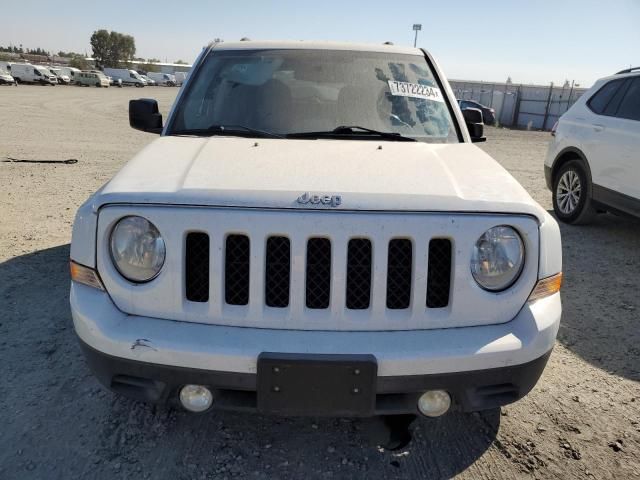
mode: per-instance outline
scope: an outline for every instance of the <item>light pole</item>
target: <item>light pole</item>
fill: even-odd
[[[414,47],[416,47],[417,43],[418,32],[421,30],[422,25],[420,24],[413,24],[413,29],[415,32],[414,43]]]

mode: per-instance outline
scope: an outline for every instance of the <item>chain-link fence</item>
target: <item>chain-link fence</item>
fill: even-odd
[[[490,83],[484,82],[451,80],[450,84],[457,99],[472,100],[495,110],[496,120],[499,125],[516,128],[522,128],[542,130],[550,130],[558,118],[587,90],[567,83],[563,87],[535,85],[526,85],[507,83]]]

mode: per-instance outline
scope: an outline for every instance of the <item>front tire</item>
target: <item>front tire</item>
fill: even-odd
[[[595,218],[596,211],[592,204],[591,197],[591,187],[589,179],[584,166],[580,160],[571,160],[563,165],[557,172],[554,177],[552,196],[554,210],[557,217],[562,222],[575,225],[588,224]]]

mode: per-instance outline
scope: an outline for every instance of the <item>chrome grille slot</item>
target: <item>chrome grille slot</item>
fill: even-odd
[[[265,273],[265,304],[270,307],[284,308],[289,305],[290,289],[290,274],[291,262],[290,241],[287,237],[275,236],[267,238],[266,250]]]
[[[372,261],[372,246],[370,240],[358,238],[349,240],[347,256],[347,272],[346,295],[346,308],[355,310],[366,309],[370,307],[371,289]]]
[[[312,309],[325,309],[329,307],[331,291],[331,243],[329,239],[323,238],[312,238],[307,241],[306,270],[306,307]]]
[[[226,240],[225,245],[225,300],[228,305],[247,305],[249,300],[250,260],[250,242],[248,237],[244,235],[229,235]]]
[[[395,238],[390,241],[388,247],[388,263],[386,304],[388,309],[409,309],[411,298],[413,249],[411,240]]]
[[[430,240],[429,244],[428,263],[427,290],[426,304],[428,308],[443,308],[448,306],[450,293],[452,260],[451,256],[452,248],[450,239],[435,238]]]
[[[192,232],[186,235],[185,250],[185,293],[187,300],[194,302],[209,302],[209,260],[210,256],[209,235],[202,232]]]

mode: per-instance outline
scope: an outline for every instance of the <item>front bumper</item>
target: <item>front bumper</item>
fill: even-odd
[[[71,306],[75,327],[92,370],[103,384],[114,391],[142,400],[161,403],[172,402],[181,386],[190,383],[208,385],[215,391],[217,407],[250,410],[256,410],[257,358],[263,352],[302,354],[368,354],[376,357],[378,369],[376,384],[376,414],[415,413],[418,396],[427,389],[446,389],[452,397],[454,409],[469,411],[491,408],[518,400],[532,389],[543,370],[554,343],[560,320],[561,306],[559,293],[525,306],[512,321],[496,325],[432,330],[372,332],[302,331],[230,327],[182,322],[128,315],[118,310],[106,293],[73,282],[71,292]]]
[[[208,387],[214,394],[214,409],[258,412],[257,383],[257,374],[225,372],[168,366],[124,359],[107,355],[89,346],[80,339],[83,352],[92,371],[102,385],[116,393],[141,401],[179,406],[178,400],[180,388],[187,384],[203,385]],[[451,410],[468,412],[489,409],[515,402],[527,394],[536,384],[544,369],[551,351],[526,364],[476,371],[439,374],[389,377],[377,377],[374,415],[418,414],[417,404],[419,396],[426,391],[438,389],[446,390],[452,398]],[[341,416],[352,416],[350,411],[341,411]],[[332,392],[328,391],[326,396],[331,398]],[[319,412],[315,415],[321,415],[326,412]]]

